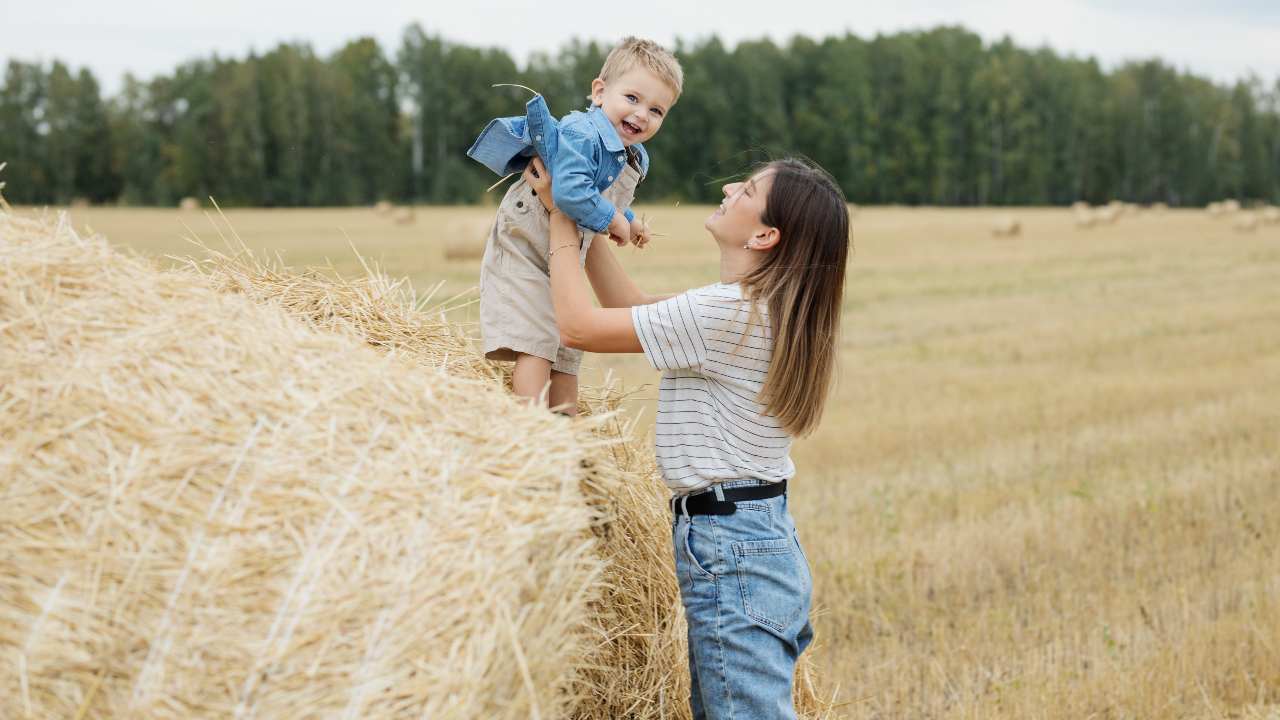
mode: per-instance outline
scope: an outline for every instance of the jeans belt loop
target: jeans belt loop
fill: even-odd
[[[714,486],[714,491],[716,498],[717,502],[725,502],[724,491],[721,483],[716,483]]]
[[[687,506],[689,494],[685,494],[680,497],[681,510],[681,514],[687,519],[690,517],[688,513]]]

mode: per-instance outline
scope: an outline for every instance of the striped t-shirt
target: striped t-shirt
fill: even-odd
[[[632,319],[643,350],[655,369],[662,371],[655,431],[656,456],[666,484],[679,495],[699,490],[719,481],[751,479],[779,482],[795,474],[789,451],[792,439],[758,400],[771,360],[772,340],[765,303],[760,303],[754,322],[740,285],[721,283],[689,291],[658,303],[632,307]]]

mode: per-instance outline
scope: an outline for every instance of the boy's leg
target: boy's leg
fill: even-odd
[[[551,362],[543,358],[518,352],[512,377],[513,391],[515,395],[537,402],[541,400],[551,375]]]
[[[550,375],[549,406],[555,411],[568,416],[577,416],[577,398],[578,390],[577,375],[551,370]]]

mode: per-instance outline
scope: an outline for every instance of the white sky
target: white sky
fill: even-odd
[[[372,35],[393,56],[404,28],[416,20],[428,31],[467,45],[503,47],[521,63],[534,50],[553,51],[572,37],[610,42],[631,33],[669,44],[677,37],[692,41],[714,33],[730,43],[766,35],[782,42],[796,33],[815,38],[850,31],[861,36],[959,23],[990,40],[1008,34],[1021,46],[1044,46],[1079,56],[1095,56],[1108,68],[1127,59],[1159,57],[1175,66],[1227,82],[1255,72],[1270,84],[1280,77],[1280,0],[1230,0],[1214,3],[1179,0],[1065,0],[1056,1],[990,0],[956,3],[892,0],[888,3],[832,0],[654,0],[643,2],[515,2],[499,0],[370,0],[336,3],[294,0],[148,1],[142,0],[49,0],[48,5],[24,0],[0,0],[0,59],[59,60],[91,68],[108,93],[115,93],[126,70],[142,78],[169,71],[182,61],[217,54],[241,58],[251,49],[263,51],[284,40],[304,40],[324,55],[359,36]]]

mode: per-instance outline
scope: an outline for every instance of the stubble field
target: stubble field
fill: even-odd
[[[857,213],[844,312],[840,382],[819,432],[797,445],[793,509],[816,579],[817,662],[853,718],[1280,718],[1280,412],[1280,225],[1243,233],[1201,211],[1143,212],[1107,226],[1077,231],[1067,209],[1017,210],[1022,237],[992,238],[993,210],[872,208]],[[228,211],[229,222],[250,246],[279,252],[294,267],[331,261],[342,273],[360,272],[350,247],[423,290],[441,282],[436,298],[465,297],[477,281],[478,259],[444,260],[445,239],[482,236],[492,208],[418,208],[412,223],[400,224],[369,209]],[[643,288],[671,292],[717,281],[716,250],[700,226],[710,207],[641,208],[662,235],[645,251],[617,251]],[[73,210],[73,221],[149,254],[199,254],[182,239],[191,232],[215,246],[219,235],[199,211],[86,208]],[[587,356],[586,381],[610,370],[641,390],[632,404],[642,433],[650,427],[656,375],[640,357]],[[475,319],[476,307],[462,305],[451,313],[459,320]]]

